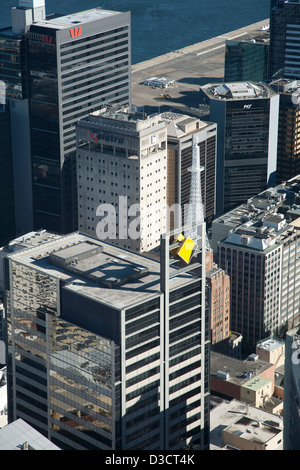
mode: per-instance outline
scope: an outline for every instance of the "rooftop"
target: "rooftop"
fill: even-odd
[[[260,341],[257,345],[257,348],[266,350],[267,351],[272,351],[282,347],[285,343],[282,341],[278,339],[274,338],[268,338],[268,339]]]
[[[217,218],[213,222],[212,233],[214,238],[214,227],[223,225],[228,228],[227,235],[223,237],[223,242],[240,245],[247,245],[248,248],[265,252],[277,246],[276,243],[280,240],[282,240],[295,230],[299,230],[300,226],[300,174],[296,177],[273,188],[269,188],[261,193],[253,197],[243,204]]]
[[[227,375],[227,381],[236,385],[243,385],[249,381],[250,377],[257,378],[261,373],[270,368],[273,364],[258,359],[254,361],[252,360],[241,360],[229,357],[225,355],[211,351],[211,375],[221,377],[220,371]]]
[[[78,292],[93,299],[119,309],[125,308],[131,305],[136,305],[139,301],[143,302],[159,294],[161,289],[160,282],[160,263],[147,257],[117,247],[88,236],[75,232],[75,233],[50,239],[44,243],[10,254],[11,258],[22,264],[43,272],[54,278],[61,279],[66,282],[66,289]],[[170,282],[170,288],[172,289],[190,282],[195,276],[189,273],[177,273],[177,269],[170,269],[173,276]]]
[[[224,431],[231,434],[234,434],[245,440],[255,442],[261,444],[265,444],[278,434],[282,432],[282,429],[276,427],[264,422],[258,421],[248,416],[244,416],[239,418],[236,422],[226,428]]]
[[[17,420],[7,425],[0,429],[0,450],[60,450],[58,447],[37,431],[24,421],[21,419],[17,419]]]
[[[119,12],[107,10],[102,10],[100,7],[88,10],[63,16],[59,16],[52,19],[41,20],[33,24],[40,26],[46,26],[49,28],[59,29],[63,29],[76,26],[82,23],[86,23],[109,17],[115,15],[119,14]]]
[[[196,132],[209,126],[211,124],[203,121],[198,118],[187,115],[168,111],[170,112],[164,112],[161,116],[163,120],[167,123],[167,127],[168,137],[178,138],[177,139]]]
[[[202,92],[210,99],[213,100],[221,99],[228,100],[240,100],[269,98],[277,94],[274,90],[267,85],[263,83],[256,83],[248,81],[249,82],[236,82],[219,84],[208,84],[201,87]]]
[[[263,387],[268,384],[271,384],[272,381],[269,379],[263,377],[257,376],[250,378],[246,383],[245,382],[242,386],[247,389],[254,391],[258,391]]]
[[[258,431],[258,425],[262,424],[276,430],[281,428],[283,421],[281,417],[259,408],[253,407],[237,400],[234,399],[229,402],[224,402],[212,409],[210,413],[210,450],[225,450],[226,448],[222,440],[222,430],[230,426],[240,426],[239,432],[243,422],[245,423],[243,428],[244,430],[247,423],[251,425],[250,428],[253,432]],[[243,421],[238,424],[236,424],[241,418]],[[252,421],[250,422],[243,419],[245,418]]]
[[[150,109],[153,113],[154,110],[178,112],[195,116],[201,119],[209,120],[209,108],[201,103],[199,87],[212,81],[221,83],[224,79],[225,44],[228,39],[241,40],[261,33],[261,29],[268,24],[270,20],[266,19],[255,24],[244,27],[179,50],[171,51],[166,54],[132,66],[132,103],[146,110]],[[170,78],[176,82],[163,91],[159,88],[154,88],[142,85],[145,80],[154,76]]]
[[[123,106],[119,108],[115,107],[100,110],[92,113],[88,116],[83,118],[79,121],[79,125],[85,127],[93,127],[100,130],[115,131],[113,132],[123,133],[125,128],[127,133],[134,133],[134,135],[139,132],[147,131],[151,130],[155,126],[164,127],[166,124],[159,113],[148,114],[138,111],[136,107]]]

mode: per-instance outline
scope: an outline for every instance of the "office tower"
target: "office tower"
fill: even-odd
[[[285,343],[285,350],[284,401],[284,450],[300,450],[300,358],[299,354],[300,340],[300,333],[299,324],[287,332]]]
[[[249,198],[275,183],[276,165],[279,99],[279,95],[265,84],[250,82],[236,82],[220,84],[207,84],[201,88],[201,93],[205,102],[210,105],[210,121],[217,123],[217,154],[216,177],[216,212],[218,216],[244,202]]]
[[[148,116],[133,109],[125,108],[113,108],[105,112],[95,113],[79,121],[77,129],[77,167],[78,189],[78,222],[80,231],[89,235],[103,239],[133,251],[146,252],[159,248],[161,234],[167,231],[167,222],[166,198],[167,190],[167,133],[166,124],[159,114]],[[111,225],[107,220],[106,210],[110,212],[112,217]]]
[[[15,236],[14,198],[13,175],[13,169],[12,152],[10,128],[10,116],[9,107],[5,104],[3,112],[0,111],[0,215],[1,219],[0,232],[0,245],[2,246]]]
[[[161,262],[131,252],[79,233],[60,236],[44,233],[42,243],[10,254],[5,258],[8,349],[8,404],[9,422],[20,417],[62,449],[97,450],[181,449],[186,448],[202,449],[208,447],[209,421],[209,329],[204,302],[205,275],[203,250],[187,265],[169,252],[174,248],[169,233],[162,240]]]
[[[287,79],[279,79],[270,83],[270,86],[280,95],[279,112],[278,138],[277,153],[277,165],[276,178],[277,184],[292,178],[300,173],[300,153],[299,149],[300,135],[299,125],[300,119],[299,105],[298,103],[299,83],[297,80]]]
[[[300,274],[299,251],[299,210],[297,204],[299,197],[300,179],[297,177],[287,182],[265,191],[250,199],[247,203],[224,215],[213,222],[211,244],[217,256],[219,266],[227,272],[230,278],[231,308],[231,329],[239,332],[243,335],[244,349],[247,353],[252,351],[258,341],[269,336],[276,336],[280,337],[299,320],[299,282]]]
[[[76,123],[81,118],[109,103],[125,104],[130,101],[130,14],[105,11],[97,8],[90,10],[62,17],[41,21],[31,24],[26,35],[28,44],[28,66],[30,73],[30,91],[31,135],[33,170],[34,228],[46,228],[61,233],[66,233],[76,228],[77,219],[76,172]]]
[[[6,72],[8,88],[17,93],[24,89],[24,94],[17,104],[19,108],[14,111],[16,125],[12,123],[14,148],[12,157],[15,161],[20,160],[27,173],[25,178],[32,190],[24,193],[32,196],[33,204],[32,224],[29,230],[44,228],[60,233],[66,233],[77,227],[76,166],[76,124],[79,119],[109,103],[125,104],[130,102],[130,12],[120,13],[97,8],[64,16],[54,15],[46,17],[44,0],[34,0],[27,2],[20,1],[19,7],[12,9],[12,29],[9,33],[9,47],[16,48],[17,66],[9,59]],[[17,77],[12,78],[10,71],[18,69]],[[30,122],[28,128],[21,126],[25,122]],[[21,131],[24,136],[23,141],[17,131]],[[20,181],[22,173],[19,168],[18,174]],[[28,178],[28,171],[33,174]],[[25,153],[21,159],[23,149]]]
[[[3,195],[6,204],[5,217],[12,217],[3,227],[4,229],[1,239],[1,246],[17,234],[24,233],[32,228],[33,221],[32,210],[32,188],[31,165],[29,120],[29,109],[26,55],[26,46],[24,31],[26,24],[38,17],[36,6],[37,2],[33,2],[32,8],[17,7],[12,9],[12,26],[0,29],[0,86],[5,96],[5,106],[0,117],[1,122],[2,148],[1,152],[3,164],[3,188],[7,191]],[[5,226],[7,226],[7,233],[5,233]]]
[[[256,31],[249,37],[239,40],[226,40],[225,45],[225,65],[224,80],[225,82],[246,81],[250,80],[256,82],[264,81],[268,79],[268,68],[269,42],[269,29]]]
[[[189,169],[192,165],[193,145],[193,138],[197,139],[200,155],[200,164],[203,169],[201,173],[201,184],[204,219],[208,227],[210,226],[215,214],[215,184],[217,127],[215,123],[205,122],[190,116],[172,112],[164,112],[161,117],[167,122],[168,143],[168,175],[167,196],[168,206],[171,207],[174,203],[181,204],[183,216],[184,214],[184,206],[189,204],[190,200],[191,176]]]
[[[206,252],[206,284],[207,300],[209,305],[210,315],[211,342],[212,348],[218,343],[220,343],[229,338],[230,332],[229,325],[230,327],[230,279],[225,270],[218,267],[213,261],[213,251]]]
[[[295,79],[300,78],[299,45],[300,10],[300,5],[298,1],[290,1],[279,0],[271,2],[270,21],[270,43],[269,66],[269,79],[274,80],[282,77]]]

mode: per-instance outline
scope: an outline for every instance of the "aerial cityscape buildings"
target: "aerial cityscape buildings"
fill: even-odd
[[[15,183],[15,200],[16,234],[20,235],[29,230],[45,227],[57,233],[67,233],[77,228],[76,161],[76,123],[81,118],[109,103],[126,104],[130,103],[130,13],[109,12],[98,8],[65,16],[58,15],[46,16],[45,1],[32,0],[30,3],[20,1],[19,6],[12,9],[12,27],[1,31],[2,40],[0,49],[4,60],[0,74],[0,79],[6,82],[8,105],[11,110],[11,137],[13,144],[12,154]],[[24,156],[20,162],[20,153]]]
[[[78,196],[78,229],[86,234],[113,242],[119,246],[141,252],[147,252],[159,247],[161,234],[168,230],[167,215],[167,125],[159,114],[148,116],[141,112],[125,107],[92,114],[80,120],[77,127],[77,166]],[[104,210],[111,210],[113,233],[108,233],[111,223],[102,222]],[[135,223],[138,216],[139,220]]]
[[[272,0],[270,14],[270,50],[269,57],[268,76],[270,80],[284,77],[284,78],[300,79],[299,58],[299,36],[300,18],[298,1]]]
[[[248,199],[251,195],[256,194],[275,182],[277,153],[279,95],[267,85],[263,83],[253,83],[249,81],[218,84],[205,84],[201,89],[204,100],[210,107],[210,121],[215,122],[218,128],[217,147],[216,182],[216,203],[215,214],[220,215]]]
[[[161,263],[101,242],[77,233],[61,237],[43,232],[39,244],[28,249],[11,253],[5,260],[9,283],[5,283],[7,301],[8,361],[8,415],[10,420],[21,418],[35,427],[60,447],[66,449],[142,449],[146,447],[157,449],[179,449],[191,443],[198,449],[208,447],[208,425],[209,403],[208,380],[208,317],[202,302],[205,279],[205,268],[201,261],[201,251],[198,256],[199,262],[187,266],[179,277],[175,266],[169,266],[169,236],[164,239]]]
[[[279,335],[282,329],[288,330],[299,321],[300,281],[299,248],[299,215],[298,206],[299,176],[290,181],[269,189],[253,197],[245,204],[238,207],[218,218],[213,222],[211,242],[217,253],[217,260],[220,267],[224,269],[230,278],[231,306],[231,328],[242,333],[245,347],[253,349],[258,341],[269,335]]]
[[[46,0],[19,0],[11,10],[11,25],[0,29],[0,279],[0,450],[102,450],[100,454],[143,451],[181,453],[203,450],[299,450],[300,216],[299,112],[300,2],[270,0],[270,19],[213,39],[131,66],[131,12],[108,11],[98,7],[79,12],[46,14]]]

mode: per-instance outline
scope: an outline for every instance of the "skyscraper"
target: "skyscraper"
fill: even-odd
[[[265,81],[268,77],[269,36],[269,30],[255,32],[250,37],[239,40],[226,40],[225,47],[225,65],[224,80],[225,82],[246,81],[250,80],[256,82]]]
[[[299,278],[300,274],[299,251],[299,211],[297,206],[299,186],[299,176],[263,192],[250,199],[244,204],[214,220],[212,226],[212,238],[211,243],[218,260],[218,265],[228,273],[230,280],[231,329],[242,334],[246,353],[251,351],[259,340],[273,335],[278,336],[282,335],[295,324],[299,321]]]
[[[205,102],[210,105],[210,121],[217,123],[217,152],[216,175],[216,215],[221,215],[242,203],[252,196],[262,191],[269,186],[275,184],[277,153],[278,118],[279,102],[279,95],[264,83],[256,83],[247,81],[219,84],[208,84],[200,88]]]
[[[76,166],[75,162],[76,146],[76,122],[81,118],[109,103],[126,104],[130,103],[130,66],[131,62],[130,43],[130,13],[120,13],[97,8],[82,12],[64,16],[54,15],[46,17],[44,0],[33,0],[29,3],[20,0],[19,7],[12,9],[12,29],[4,31],[6,36],[2,49],[8,45],[17,50],[17,73],[12,58],[5,62],[2,79],[6,82],[9,92],[19,97],[19,109],[14,112],[15,119],[11,126],[14,145],[12,158],[16,162],[21,160],[18,175],[20,180],[26,176],[28,191],[24,191],[33,206],[32,222],[33,228],[45,228],[60,233],[66,233],[77,227]],[[21,194],[16,202],[17,208],[22,206]],[[24,141],[20,140],[17,132],[24,134]],[[29,128],[24,128],[24,117],[29,124]],[[23,159],[19,158],[24,148]]]
[[[79,121],[77,128],[77,167],[78,189],[78,210],[79,230],[89,235],[115,243],[119,246],[139,252],[146,252],[159,248],[161,234],[167,231],[166,203],[167,185],[167,125],[160,114],[148,115],[127,107],[111,109],[101,113],[95,113]],[[110,224],[106,222],[107,209],[115,220],[113,233],[109,233]],[[132,227],[131,236],[127,235]]]
[[[299,45],[300,23],[300,3],[296,1],[272,0],[270,14],[270,43],[269,66],[269,79],[272,80],[283,77],[288,78],[300,78],[300,52]]]
[[[162,237],[161,263],[78,233],[62,236],[44,233],[41,241],[27,249],[14,252],[5,257],[7,330],[8,336],[8,402],[9,420],[22,418],[62,449],[177,450],[185,448],[208,449],[209,429],[209,321],[204,302],[205,272],[204,231],[202,231],[198,254],[188,266],[172,254],[172,233]]]
[[[294,177],[300,173],[300,150],[299,146],[300,140],[300,130],[299,126],[300,120],[300,110],[298,101],[300,89],[298,80],[288,79],[281,78],[270,83],[270,86],[280,95],[279,112],[278,138],[277,153],[277,161],[276,180],[277,184],[290,179]]]

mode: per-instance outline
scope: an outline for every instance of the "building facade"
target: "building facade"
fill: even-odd
[[[119,246],[139,252],[146,252],[159,248],[161,234],[167,232],[167,133],[166,124],[159,114],[148,116],[126,107],[91,115],[78,123],[77,132],[77,168],[78,190],[78,222],[80,231],[95,237],[112,242]],[[107,210],[112,216],[111,224],[106,216]]]
[[[276,180],[277,184],[292,178],[300,173],[300,151],[299,147],[300,139],[300,131],[299,127],[300,117],[298,98],[300,89],[298,80],[286,79],[278,79],[278,80],[271,82],[270,85],[280,96],[278,134],[277,157],[277,163]]]
[[[201,88],[201,93],[205,102],[210,105],[210,121],[217,123],[216,204],[216,215],[218,216],[244,202],[253,195],[259,193],[267,187],[276,183],[275,178],[276,171],[279,97],[277,93],[265,84],[250,82],[232,82],[234,83],[214,84],[207,84]]]
[[[58,15],[46,16],[45,1],[24,2],[20,0],[19,6],[12,9],[12,28],[5,29],[2,34],[2,54],[6,55],[5,65],[0,76],[7,85],[9,98],[13,99],[11,107],[11,131],[13,146],[13,158],[16,168],[15,185],[17,196],[15,202],[20,222],[16,223],[18,236],[32,229],[46,228],[58,233],[67,233],[77,228],[76,159],[76,123],[81,118],[109,103],[124,104],[130,103],[130,76],[131,54],[130,12],[120,13],[97,8],[64,16]],[[29,206],[32,210],[28,219]],[[27,199],[26,203],[22,201],[22,197]],[[26,181],[28,187],[23,190]]]
[[[219,268],[213,261],[213,251],[206,252],[206,275],[207,299],[209,304],[211,328],[211,341],[212,349],[217,343],[221,343],[229,339],[230,333],[230,281],[229,276],[225,273],[224,269]]]
[[[300,78],[300,57],[299,42],[300,20],[300,5],[298,1],[289,1],[277,0],[271,2],[270,19],[270,43],[269,66],[269,80],[285,77],[296,79]]]
[[[256,343],[262,339],[271,336],[281,336],[299,319],[299,287],[300,283],[299,244],[299,215],[295,203],[299,189],[299,177],[287,182],[252,198],[245,204],[215,220],[212,227],[212,244],[217,255],[218,265],[226,271],[230,278],[231,300],[231,329],[242,333],[245,352],[255,350]]]
[[[234,40],[226,40],[225,45],[225,65],[224,80],[225,82],[248,81],[248,80],[256,82],[264,81],[268,79],[268,67],[269,45],[269,30],[267,29],[264,31],[255,32],[251,37],[238,41]]]
[[[199,147],[200,159],[200,165],[203,170],[200,175],[201,179],[201,187],[204,221],[209,228],[215,215],[215,187],[216,165],[217,141],[217,127],[215,123],[204,122],[199,119],[190,116],[172,112],[164,112],[161,117],[167,122],[168,170],[167,199],[169,208],[174,204],[181,204],[183,216],[184,214],[184,206],[190,204],[191,173],[189,170],[193,162],[193,142],[196,141]]]
[[[31,134],[33,174],[34,227],[50,229],[58,233],[67,233],[75,229],[77,225],[76,162],[76,123],[81,118],[109,103],[128,104],[130,100],[130,13],[119,13],[94,9],[88,11],[35,23],[30,26],[27,32],[30,99]]]
[[[161,263],[78,233],[60,237],[50,234],[48,240],[43,236],[43,243],[11,254],[5,259],[8,350],[7,371],[9,421],[21,418],[62,449],[91,450],[117,450],[207,448],[209,432],[209,326],[204,304],[205,272],[200,253],[192,264],[180,269],[170,264],[170,236],[163,239]]]

